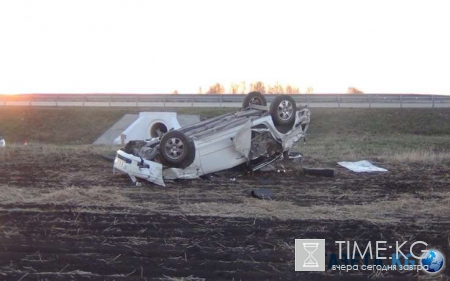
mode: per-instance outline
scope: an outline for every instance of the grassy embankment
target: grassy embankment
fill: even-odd
[[[321,109],[313,108],[311,125],[309,130],[308,143],[302,146],[302,152],[317,160],[349,160],[365,158],[388,158],[395,161],[439,163],[450,159],[450,109]],[[140,111],[177,111],[183,114],[199,114],[205,118],[231,111],[236,109],[200,108],[160,109],[128,108],[48,108],[6,107],[0,109],[0,132],[6,140],[8,144],[25,142],[64,145],[88,145],[93,141],[126,113],[136,113]]]

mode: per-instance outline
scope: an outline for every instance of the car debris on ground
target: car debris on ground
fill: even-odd
[[[251,196],[259,199],[266,200],[272,200],[274,199],[274,195],[272,191],[268,189],[255,189],[257,190],[253,190],[250,192]]]
[[[269,107],[264,95],[258,92],[251,92],[245,97],[241,110],[211,118],[192,125],[169,131],[158,137],[147,140],[140,140],[130,141],[123,149],[118,150],[114,162],[114,169],[125,173],[129,175],[133,183],[136,183],[138,178],[143,179],[161,186],[165,186],[164,179],[193,179],[203,175],[225,170],[244,164],[248,165],[249,171],[255,171],[284,158],[289,157],[289,151],[298,144],[301,139],[305,139],[307,130],[309,126],[311,113],[307,107],[298,108],[294,99],[288,95],[280,95],[275,97]]]
[[[368,161],[366,160],[361,160],[363,161],[351,162],[338,162],[338,166],[339,165],[348,169],[354,172],[360,173],[361,172],[388,172],[388,170],[374,165]]]
[[[325,177],[334,177],[335,175],[335,170],[330,168],[306,168],[306,167],[302,169],[305,174],[309,175]]]

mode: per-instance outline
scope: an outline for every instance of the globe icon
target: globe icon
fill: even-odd
[[[425,271],[429,273],[437,273],[444,268],[444,258],[442,254],[438,251],[434,249],[428,251],[428,253],[424,253],[424,254],[421,259],[421,263],[424,268],[424,272]]]

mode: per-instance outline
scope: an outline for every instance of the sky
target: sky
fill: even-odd
[[[450,1],[382,0],[308,0],[280,1],[252,0],[145,0],[53,0],[0,0],[0,93],[170,93],[176,90],[181,93],[196,93],[201,86],[204,92],[212,83],[221,82],[227,89],[230,83],[263,81],[267,84],[280,83],[298,86],[303,93],[310,86],[318,93],[345,93],[348,87],[355,87],[367,93],[399,93],[450,94]]]

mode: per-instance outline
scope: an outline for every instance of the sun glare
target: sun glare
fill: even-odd
[[[248,86],[261,80],[268,88],[278,83],[298,88],[302,94],[312,88],[314,93],[346,93],[349,87],[355,87],[366,93],[403,93],[450,94],[450,84],[447,76],[450,71],[450,36],[450,18],[448,14],[450,1],[359,1],[355,0],[333,1],[329,0],[317,1],[208,1],[204,0],[186,1],[120,1],[116,0],[42,1],[21,0],[1,3],[0,12],[0,93],[173,93],[198,93],[219,82],[229,93],[232,84],[244,81]]]

